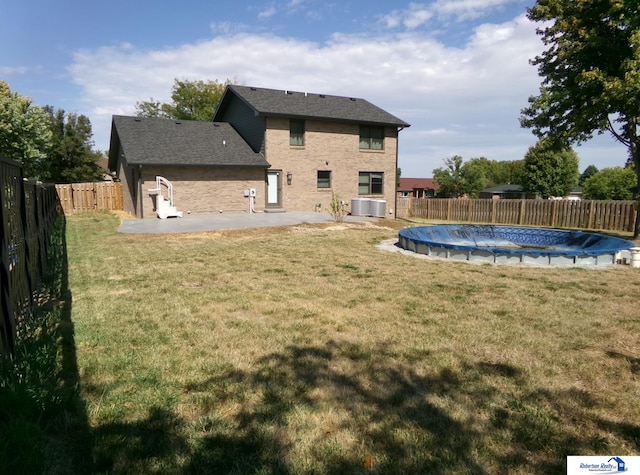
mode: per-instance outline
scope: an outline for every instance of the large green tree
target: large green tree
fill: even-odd
[[[482,186],[477,187],[476,191],[480,191],[485,188],[505,184],[511,184],[520,183],[520,171],[523,165],[523,160],[511,161],[501,161],[491,160],[483,157],[472,158],[463,165],[463,173],[470,174],[473,169],[477,170],[474,174],[482,176],[482,180],[478,180],[477,184]]]
[[[580,177],[579,180],[579,186],[583,186],[586,181],[591,177],[599,172],[598,168],[594,165],[589,165],[583,172]]]
[[[182,120],[188,120],[211,121],[227,85],[231,84],[230,80],[221,83],[216,80],[212,81],[192,81],[175,79],[171,95],[172,103],[162,103],[152,98],[148,101],[141,101],[136,103],[136,114],[141,117],[158,117]]]
[[[532,61],[542,78],[540,94],[529,98],[529,106],[522,111],[521,124],[532,129],[538,137],[551,136],[568,143],[579,143],[590,139],[594,133],[609,132],[628,149],[629,158],[635,165],[636,174],[640,172],[640,7],[637,0],[539,0],[527,13],[529,20],[542,23],[538,33],[547,49]],[[640,220],[636,220],[636,237],[640,232]]]
[[[456,198],[464,195],[467,191],[467,184],[462,172],[463,162],[463,158],[457,155],[443,160],[445,165],[446,166],[432,170],[434,180],[439,186],[438,195],[444,197],[452,197]]]
[[[46,112],[40,107],[33,104],[31,99],[11,91],[8,84],[0,80],[0,156],[21,161],[24,167],[23,172],[25,177],[37,179],[45,179],[46,171],[46,157],[50,147],[52,135],[49,126]]]
[[[88,117],[74,113],[66,113],[61,109],[56,110],[51,106],[45,106],[45,110],[48,115],[50,127],[52,134],[52,145],[48,154],[47,167],[47,180],[57,183],[87,182],[101,180],[104,172],[97,163],[104,155],[93,150],[92,127]]]
[[[521,176],[523,191],[529,194],[536,194],[546,199],[552,196],[566,196],[577,185],[579,178],[579,160],[577,154],[570,148],[549,138],[539,140],[535,146],[529,148],[524,160],[524,164]]]
[[[638,181],[635,171],[630,167],[614,167],[612,168],[606,168],[588,178],[583,185],[583,196],[585,199],[604,200],[629,200],[633,199],[633,193],[632,189],[637,186]]]
[[[473,163],[470,167],[468,162],[465,164],[461,156],[456,155],[443,160],[445,166],[432,171],[435,182],[439,185],[438,196],[448,198],[455,198],[467,195],[473,195],[478,190],[484,188],[486,180],[484,177],[482,163]]]
[[[520,160],[515,162],[490,160],[484,157],[473,158],[465,162],[462,157],[456,155],[444,160],[445,166],[432,171],[435,182],[439,185],[438,195],[444,197],[454,197],[467,196],[473,198],[477,197],[482,190],[488,187],[506,183],[519,183],[520,171],[524,162]]]

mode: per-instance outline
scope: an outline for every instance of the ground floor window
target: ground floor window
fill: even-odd
[[[359,172],[358,195],[364,195],[383,194],[384,172]]]
[[[321,170],[320,169],[317,173],[317,187],[320,188],[331,188],[331,171]]]

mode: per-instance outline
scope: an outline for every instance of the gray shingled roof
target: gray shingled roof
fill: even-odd
[[[363,99],[302,92],[289,91],[230,85],[225,92],[219,110],[223,109],[231,94],[235,94],[259,115],[306,119],[311,118],[322,120],[332,120],[344,122],[401,127],[409,127],[409,124],[378,107]]]
[[[250,167],[269,168],[269,164],[262,155],[254,152],[249,146],[228,123],[163,119],[159,118],[144,118],[124,116],[113,116],[111,144],[112,152],[118,148],[114,141],[119,140],[129,165],[196,166],[239,167]],[[112,161],[110,156],[110,166]]]
[[[521,193],[523,189],[522,185],[516,184],[502,184],[482,190],[482,193]]]

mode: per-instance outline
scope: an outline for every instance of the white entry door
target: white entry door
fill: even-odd
[[[278,208],[282,207],[281,192],[281,181],[282,171],[267,171],[267,179],[266,208]]]

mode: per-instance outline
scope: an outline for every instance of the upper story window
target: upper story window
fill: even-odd
[[[292,119],[290,122],[290,146],[304,146],[305,124],[304,120],[296,120]]]
[[[360,126],[360,138],[359,147],[360,149],[375,150],[384,150],[384,128],[375,126]]]

